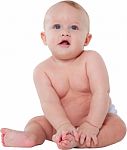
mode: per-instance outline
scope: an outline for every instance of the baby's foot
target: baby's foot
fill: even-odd
[[[57,144],[59,149],[69,149],[73,148],[77,146],[77,143],[74,136],[73,135],[69,133],[70,134],[68,134],[61,138],[63,139],[58,143]]]
[[[22,131],[18,131],[5,128],[2,128],[1,131],[1,137],[3,146],[10,147],[31,147],[35,145],[34,138],[34,136],[29,133]]]

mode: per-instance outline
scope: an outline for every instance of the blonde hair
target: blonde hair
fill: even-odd
[[[86,14],[88,15],[84,8],[80,5],[77,3],[73,1],[68,0],[64,0],[62,1],[57,3],[57,4],[60,3],[65,3],[75,8],[80,10],[85,11]]]
[[[64,3],[65,3],[75,8],[76,9],[77,9],[83,12],[83,13],[86,17],[88,26],[88,33],[89,31],[90,25],[89,16],[85,9],[79,4],[73,1],[69,0],[64,0],[62,1],[61,1],[55,4],[48,9],[46,13],[47,14],[52,7],[59,4]],[[44,19],[44,26],[45,26],[45,17]],[[45,14],[45,16],[46,16],[46,15]],[[44,28],[45,28],[45,27],[44,27]]]

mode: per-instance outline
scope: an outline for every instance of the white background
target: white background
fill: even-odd
[[[45,0],[47,1],[39,0],[0,0],[0,127],[6,127],[19,130],[22,130],[29,119],[35,116],[43,114],[41,109],[39,100],[35,89],[33,81],[33,70],[37,64],[44,60],[51,55],[49,49],[43,45],[40,36],[40,32],[43,31],[43,18],[46,11],[51,5],[60,1],[58,0]],[[111,90],[111,97],[113,102],[116,106],[118,113],[127,125],[127,111],[126,107],[127,95],[127,52],[126,54],[127,48],[127,19],[126,0],[74,0],[81,4],[87,11],[90,16],[91,24],[91,33],[94,37],[88,47],[85,47],[85,49],[90,49],[95,50],[101,54],[104,60],[108,70],[109,74]],[[109,149],[119,150],[126,147],[127,143],[126,137],[122,142],[110,147]],[[47,149],[53,149],[49,147],[49,142],[47,145]],[[45,144],[40,147],[44,149]]]

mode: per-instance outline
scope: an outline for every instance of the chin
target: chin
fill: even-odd
[[[61,53],[55,53],[53,54],[57,59],[62,60],[70,60],[75,58],[79,56],[83,51],[84,50],[76,52],[72,51],[74,52],[70,51],[66,52],[68,51],[66,50],[67,51],[62,53],[62,50]]]
[[[66,60],[70,60],[76,58],[76,57],[68,55],[69,56],[61,56],[55,57],[58,59],[66,61]]]

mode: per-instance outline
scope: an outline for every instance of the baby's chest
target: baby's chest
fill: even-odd
[[[73,69],[75,70],[61,71],[57,71],[52,74],[52,76],[50,76],[52,84],[52,85],[59,96],[62,97],[66,95],[70,89],[76,92],[84,92],[89,90],[89,82],[87,77],[86,72],[79,69]]]

